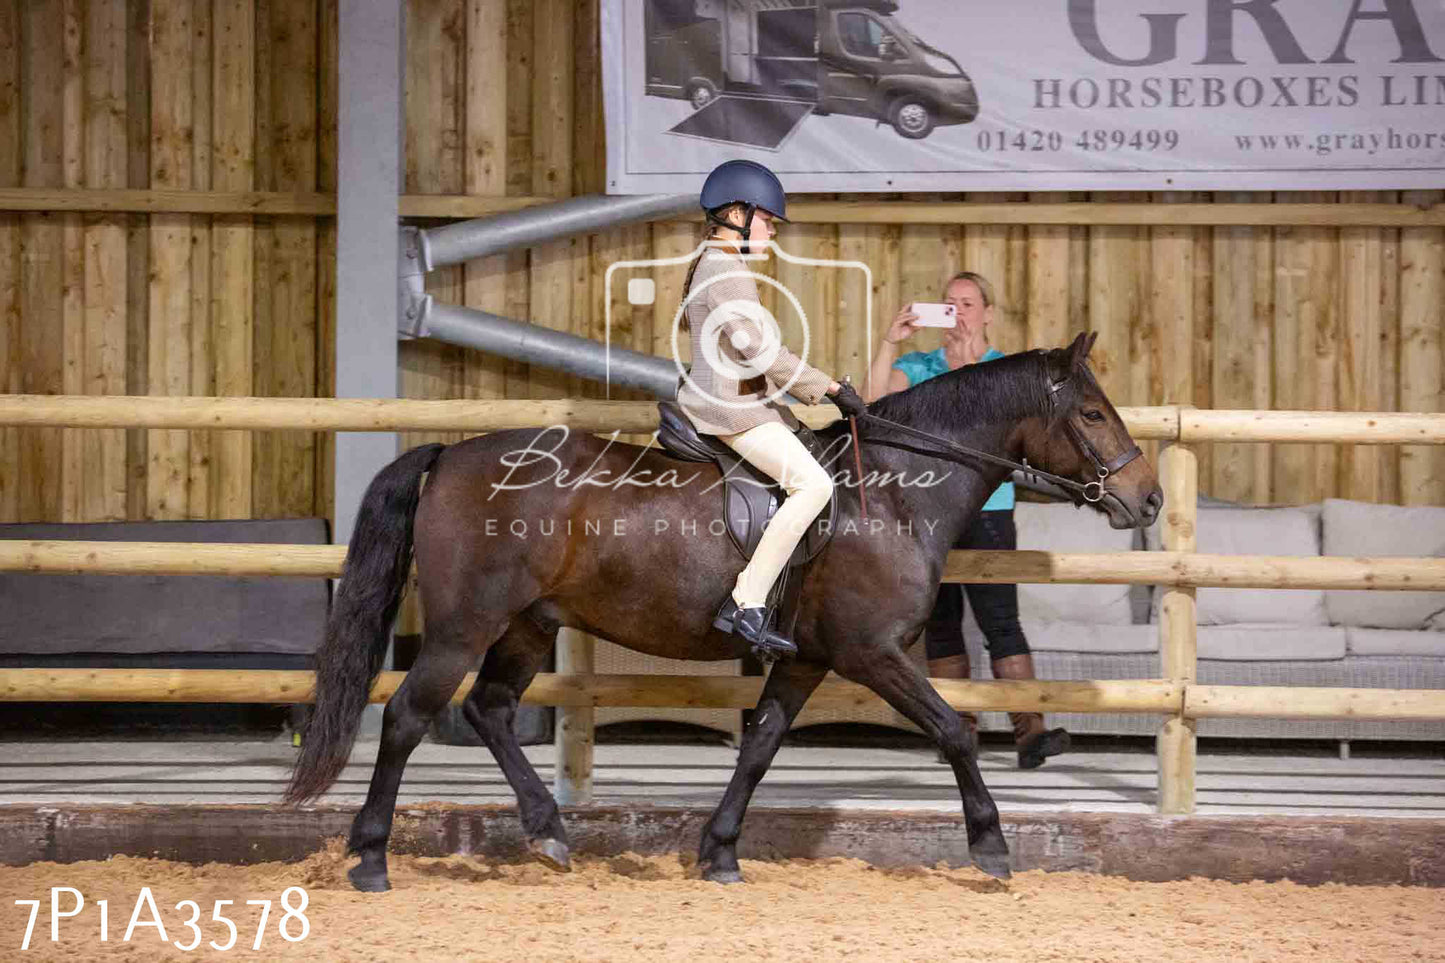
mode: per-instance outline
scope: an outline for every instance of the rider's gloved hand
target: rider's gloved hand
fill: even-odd
[[[860,416],[867,413],[867,406],[851,385],[845,382],[841,384],[840,389],[829,397],[836,407],[846,415],[851,416]]]

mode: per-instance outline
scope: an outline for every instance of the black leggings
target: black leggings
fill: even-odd
[[[1029,653],[1030,649],[1019,621],[1017,586],[1013,584],[974,584],[942,583],[925,629],[925,651],[928,659],[938,659],[966,654],[962,626],[964,611],[963,595],[965,590],[992,660]],[[1017,548],[1017,533],[1012,510],[983,511],[953,548],[960,549],[993,550],[1013,550]]]

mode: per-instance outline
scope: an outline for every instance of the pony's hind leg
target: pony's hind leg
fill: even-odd
[[[519,699],[550,653],[556,635],[524,613],[514,618],[502,638],[488,651],[478,677],[463,705],[463,712],[491,752],[516,795],[520,817],[529,850],[544,863],[560,871],[570,871],[569,846],[557,803],[522,751],[512,727]]]
[[[1010,875],[1008,848],[1003,836],[996,806],[984,783],[976,761],[976,743],[969,737],[957,712],[950,707],[896,645],[869,647],[835,668],[840,675],[870,688],[934,740],[952,767],[960,790],[972,862],[983,871],[996,878],[1007,879]]]
[[[405,764],[437,713],[449,700],[476,659],[477,649],[467,643],[472,639],[435,631],[427,637],[412,668],[386,706],[377,759],[366,801],[353,822],[349,847],[362,861],[347,874],[357,890],[372,892],[389,890],[386,851],[394,816],[396,799]]]
[[[731,883],[742,880],[736,852],[743,817],[753,792],[766,773],[783,738],[797,714],[827,672],[826,666],[794,661],[774,664],[742,741],[737,764],[723,798],[704,828],[699,848],[699,862],[703,877],[712,882]]]

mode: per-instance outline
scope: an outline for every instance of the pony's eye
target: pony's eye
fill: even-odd
[[[1103,413],[1096,409],[1083,410],[1082,414],[1085,420],[1091,423],[1098,424],[1104,423],[1105,417]]]

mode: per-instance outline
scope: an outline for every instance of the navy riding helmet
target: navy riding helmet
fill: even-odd
[[[723,162],[708,175],[700,195],[700,206],[706,211],[709,222],[737,230],[736,226],[723,221],[719,213],[722,208],[739,203],[745,206],[743,226],[740,231],[745,244],[749,239],[751,221],[755,211],[761,209],[773,215],[776,219],[786,222],[786,196],[779,178],[764,165],[750,160],[736,159]]]

